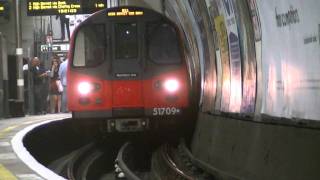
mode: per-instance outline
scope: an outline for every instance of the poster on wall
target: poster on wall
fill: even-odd
[[[251,18],[252,18],[252,22],[254,29],[255,40],[258,41],[262,40],[261,39],[261,25],[259,13],[257,5],[256,0],[247,0],[250,10]]]
[[[236,19],[235,14],[235,8],[233,0],[220,0],[219,7],[220,11],[224,16],[228,37],[229,51],[230,63],[231,81],[230,90],[231,88],[230,94],[230,98],[229,111],[232,112],[240,112],[242,97],[242,88],[241,65],[241,54],[238,31]]]
[[[204,59],[204,84],[203,89],[204,87],[202,110],[204,112],[213,112],[214,105],[215,99],[216,89],[215,85],[216,81],[215,76],[216,72],[215,63],[214,65],[215,59],[215,53],[213,44],[213,40],[212,31],[208,32],[211,27],[210,28],[211,23],[209,20],[209,16],[207,11],[203,11],[203,9],[207,9],[206,5],[204,1],[189,1],[192,12],[199,27],[201,38],[201,42],[203,47],[203,51],[199,53],[203,53]]]
[[[235,1],[235,12],[239,36],[241,40],[239,41],[241,52],[241,57],[242,79],[242,96],[241,109],[241,113],[244,113],[248,115],[254,113],[255,109],[256,91],[256,68],[257,70],[256,61],[256,57],[255,38],[254,29],[250,13],[250,9],[246,0],[242,0],[238,1]]]
[[[220,54],[222,67],[222,88],[221,107],[221,111],[227,112],[229,111],[230,95],[230,70],[228,42],[227,35],[227,30],[225,24],[225,22],[223,16],[218,16],[214,18],[215,27],[217,32],[217,36],[219,43]]]
[[[215,24],[215,17],[220,16],[217,3],[216,0],[205,0],[206,4],[207,10],[209,17],[208,16],[210,23],[211,27],[209,29],[209,34],[211,31],[211,33],[213,37],[214,48],[210,49],[215,52],[213,56],[215,57],[214,60],[213,64],[215,65],[215,87],[215,99],[214,106],[212,110],[212,113],[219,112],[221,111],[222,97],[222,81],[223,77],[222,68],[222,62],[221,58],[220,49],[221,49],[217,31]],[[229,99],[228,97],[228,102],[226,106],[227,108],[229,105]],[[224,22],[223,18],[221,22]],[[226,29],[224,23],[224,29]],[[226,35],[226,30],[225,33]]]
[[[318,110],[320,106],[320,76],[319,72],[320,66],[320,31],[319,27],[320,21],[320,0],[314,0],[302,1],[298,0],[271,0],[267,1],[256,1],[261,19],[262,41],[262,60],[263,92],[262,113],[272,116],[290,118],[320,120],[320,111]]]

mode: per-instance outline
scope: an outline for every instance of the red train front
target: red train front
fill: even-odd
[[[138,131],[158,127],[176,121],[178,116],[184,113],[189,104],[189,89],[187,71],[179,29],[169,19],[158,13],[148,9],[133,7],[123,7],[103,10],[91,16],[79,26],[72,37],[69,55],[68,78],[68,107],[75,119],[86,118],[92,121],[101,121],[106,122],[108,131]]]

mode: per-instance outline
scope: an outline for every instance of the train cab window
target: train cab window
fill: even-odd
[[[180,63],[181,59],[179,47],[179,41],[177,36],[176,31],[173,27],[166,23],[163,23],[159,24],[148,24],[147,30],[148,32],[147,43],[149,47],[148,50],[148,55],[151,60],[157,63],[162,64],[171,64]]]
[[[77,34],[77,36],[75,42],[75,47],[74,54],[73,65],[77,67],[88,66],[94,66],[98,65],[104,61],[105,59],[105,53],[106,49],[105,40],[105,33],[104,26],[102,25],[91,25],[89,26],[85,26],[81,28]]]
[[[115,34],[116,38],[115,42],[116,50],[116,59],[120,59],[137,58],[138,54],[138,50],[137,31],[137,24],[135,23],[119,23],[115,25]]]

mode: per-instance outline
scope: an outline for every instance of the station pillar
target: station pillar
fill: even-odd
[[[15,0],[14,2],[15,6],[14,10],[15,14],[15,23],[16,43],[16,65],[17,75],[16,73],[17,81],[17,99],[14,101],[10,102],[10,111],[15,112],[10,115],[17,116],[23,116],[24,114],[24,86],[23,65],[23,58],[22,60],[23,53],[22,44],[21,23],[21,9],[20,2],[19,0]]]

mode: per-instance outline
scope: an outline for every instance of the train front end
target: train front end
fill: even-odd
[[[189,90],[187,70],[180,35],[178,29],[170,20],[158,13],[148,9],[133,7],[123,7],[103,10],[93,15],[81,24],[74,33],[69,54],[68,78],[68,107],[74,119],[85,119],[94,123],[102,123],[107,131],[118,131],[122,132],[133,131],[143,131],[149,129],[161,128],[176,123],[189,106]]]

